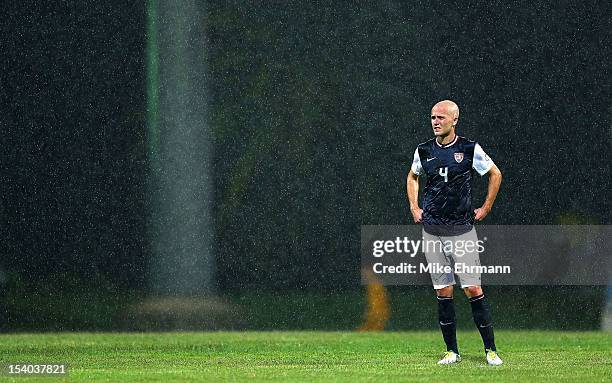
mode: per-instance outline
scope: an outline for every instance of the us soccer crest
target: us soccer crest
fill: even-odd
[[[454,158],[457,163],[461,163],[463,161],[464,157],[464,153],[454,153]]]

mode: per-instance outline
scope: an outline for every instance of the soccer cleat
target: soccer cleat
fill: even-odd
[[[496,352],[492,350],[486,350],[486,358],[489,365],[497,366],[503,364],[503,362]]]
[[[460,355],[452,351],[447,351],[444,355],[444,357],[439,361],[438,362],[439,365],[443,365],[455,363],[462,361]]]

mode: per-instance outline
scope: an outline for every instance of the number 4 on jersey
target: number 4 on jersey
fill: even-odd
[[[444,182],[448,182],[448,167],[442,167],[444,168],[439,168],[439,175],[443,177],[444,177]]]

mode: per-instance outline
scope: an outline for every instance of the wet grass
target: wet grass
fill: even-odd
[[[69,363],[68,377],[0,377],[2,381],[27,382],[77,381],[114,382],[242,382],[266,381],[275,382],[497,382],[576,382],[604,382],[612,376],[612,334],[597,332],[497,331],[497,343],[505,365],[493,368],[486,364],[479,336],[475,330],[458,332],[463,362],[448,367],[435,365],[443,350],[441,338],[437,331],[368,333],[340,332],[225,332],[165,333],[88,333],[20,334],[0,336],[1,364],[24,362],[39,363]]]

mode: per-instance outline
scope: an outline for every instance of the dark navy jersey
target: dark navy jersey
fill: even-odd
[[[423,225],[426,232],[433,235],[458,235],[471,231],[474,220],[474,214],[471,202],[471,189],[472,177],[475,169],[480,175],[486,174],[494,164],[482,149],[479,144],[457,135],[454,141],[444,146],[439,144],[435,138],[418,145],[415,151],[411,169],[415,175],[426,174],[426,186],[425,186],[422,206],[423,210]]]

